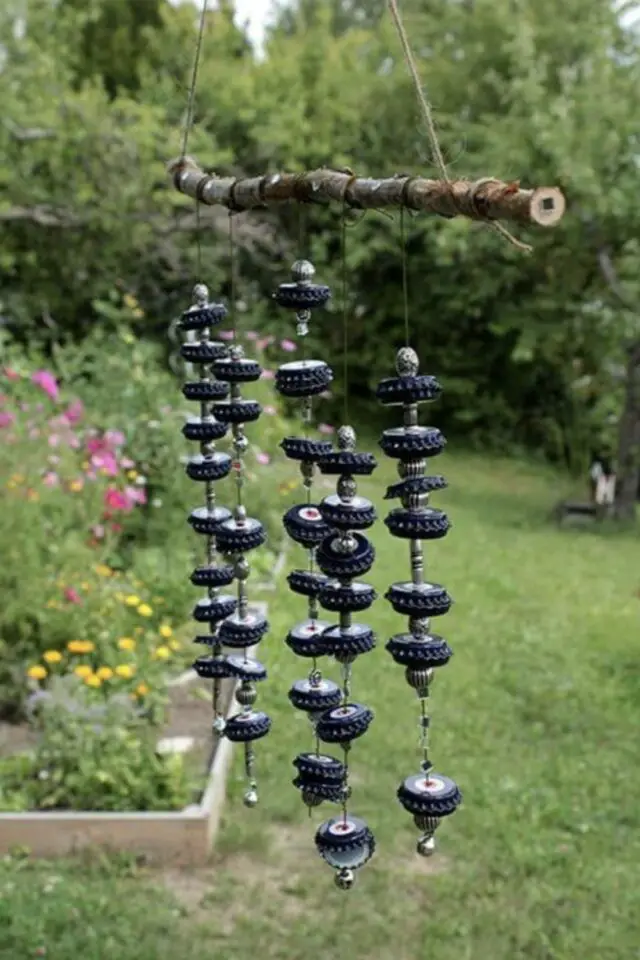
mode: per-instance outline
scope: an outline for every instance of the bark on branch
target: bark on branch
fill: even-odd
[[[479,221],[505,221],[549,227],[557,224],[565,211],[565,199],[559,188],[520,189],[519,183],[507,183],[489,177],[476,181],[456,180],[451,182],[407,176],[395,176],[383,179],[359,178],[347,170],[320,169],[300,174],[279,173],[244,179],[212,176],[204,173],[189,157],[171,162],[169,172],[178,191],[207,205],[224,205],[232,212],[263,208],[288,201],[327,204],[334,202],[355,209],[405,208],[450,218],[460,216]]]

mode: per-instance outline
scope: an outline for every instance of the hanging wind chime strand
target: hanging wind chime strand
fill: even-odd
[[[405,680],[416,692],[420,706],[419,719],[421,758],[420,772],[406,777],[398,788],[397,797],[404,808],[414,816],[414,821],[421,833],[416,849],[422,856],[431,856],[435,847],[434,834],[442,819],[455,811],[461,802],[461,793],[453,780],[434,771],[428,750],[429,719],[427,705],[435,670],[447,664],[453,654],[446,641],[439,635],[431,633],[431,619],[449,612],[452,601],[445,587],[425,580],[422,541],[432,541],[445,537],[451,524],[443,512],[428,505],[430,493],[446,486],[444,477],[426,474],[427,460],[443,451],[446,440],[437,428],[421,426],[418,419],[419,404],[437,399],[441,392],[441,386],[434,376],[419,374],[418,354],[407,344],[396,353],[396,376],[381,380],[375,394],[382,404],[402,406],[403,426],[385,430],[379,442],[384,454],[398,461],[400,481],[388,487],[384,499],[400,499],[401,506],[392,510],[384,521],[391,535],[409,542],[411,580],[392,584],[385,595],[395,612],[408,617],[408,632],[394,635],[385,646],[396,663],[405,667]],[[403,289],[405,318],[408,314],[405,236],[402,228]]]
[[[259,642],[269,628],[266,619],[249,611],[246,584],[251,569],[244,554],[265,543],[263,524],[248,517],[242,498],[245,475],[243,458],[249,444],[243,426],[259,418],[262,409],[256,401],[242,399],[240,384],[258,380],[262,371],[259,363],[244,358],[242,347],[235,342],[235,255],[232,224],[230,219],[231,299],[234,341],[230,349],[210,339],[210,331],[229,316],[225,305],[209,303],[207,286],[197,283],[194,289],[194,304],[182,315],[179,325],[188,338],[181,348],[182,359],[199,367],[201,379],[183,384],[184,397],[200,403],[200,416],[188,418],[183,431],[186,438],[200,443],[200,453],[188,459],[186,470],[191,479],[205,484],[205,505],[192,511],[188,519],[195,531],[206,538],[206,562],[191,573],[192,584],[206,588],[206,596],[197,603],[192,614],[197,622],[208,624],[209,633],[197,636],[195,642],[209,647],[211,653],[197,658],[192,666],[200,678],[212,679],[213,732],[244,745],[247,788],[244,798],[246,806],[255,806],[258,800],[253,743],[267,734],[272,722],[266,714],[252,710],[257,697],[256,682],[267,678],[266,668],[254,658],[249,658],[247,650]],[[189,96],[182,151],[185,156],[194,113],[195,91],[207,9],[207,0],[202,9]],[[233,511],[217,506],[213,485],[233,472],[236,488],[236,505]],[[239,712],[227,720],[222,711],[221,683],[232,680]],[[231,426],[234,456],[215,451],[215,442],[226,435]],[[200,272],[199,201],[196,197],[198,266]],[[236,579],[237,595],[219,593],[221,588],[229,585]],[[226,562],[217,562],[220,554]]]

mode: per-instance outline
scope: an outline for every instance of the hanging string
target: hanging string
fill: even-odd
[[[343,318],[343,389],[344,405],[343,422],[346,426],[349,422],[349,371],[348,348],[349,339],[348,335],[349,317],[347,298],[347,263],[346,258],[347,208],[345,203],[342,210],[341,225],[341,288]]]
[[[237,338],[236,288],[236,254],[234,228],[234,219],[231,213],[229,215],[229,248],[230,270],[230,304],[229,309],[232,328],[232,338],[235,342]]]
[[[402,277],[403,301],[405,346],[409,346],[410,333],[409,332],[409,306],[408,289],[407,266],[407,250],[405,226],[405,211],[403,207],[400,210],[401,257]]]
[[[203,0],[195,53],[190,86],[188,96],[187,109],[182,144],[181,159],[184,161],[186,154],[189,136],[193,125],[193,121],[195,94],[197,83],[198,71],[207,12],[208,0]]]
[[[202,258],[201,239],[201,209],[199,200],[196,200],[195,206],[196,228],[196,263],[197,267],[196,272],[197,278],[201,277]]]
[[[398,6],[397,0],[387,0],[388,7],[402,47],[403,53],[415,90],[419,106],[423,116],[435,162],[441,178],[450,187],[450,194],[453,199],[453,193],[450,180],[436,131],[432,110],[420,79],[416,63]],[[495,221],[486,221],[512,245],[523,252],[531,252],[532,248],[518,240],[501,224]]]

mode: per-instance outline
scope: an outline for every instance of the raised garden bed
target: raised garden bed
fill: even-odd
[[[21,812],[0,812],[0,856],[18,849],[26,849],[34,857],[49,858],[71,854],[90,847],[136,854],[155,864],[179,866],[197,866],[207,863],[219,826],[233,746],[231,742],[212,733],[211,687],[189,669],[170,684],[167,721],[159,731],[158,752],[188,752],[186,761],[200,786],[189,805],[180,810],[144,812],[49,810]],[[13,726],[0,724],[0,752],[5,755],[34,747],[35,734],[28,725]],[[234,697],[236,682],[230,681],[222,688],[223,704],[227,717],[233,716],[239,708]]]

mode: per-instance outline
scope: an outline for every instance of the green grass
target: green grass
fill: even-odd
[[[235,763],[222,836],[210,871],[161,876],[108,863],[32,864],[21,860],[0,865],[0,959],[42,955],[59,960],[163,960],[168,957],[242,960],[258,951],[262,960],[331,960],[342,955],[353,960],[419,960],[434,955],[440,960],[624,960],[640,955],[638,712],[640,697],[638,646],[640,608],[637,536],[606,530],[557,530],[545,521],[552,505],[564,492],[551,472],[519,463],[448,455],[441,464],[452,485],[436,502],[446,507],[454,524],[450,536],[427,552],[429,576],[446,585],[458,603],[438,624],[456,654],[433,684],[431,741],[436,768],[458,780],[466,802],[440,831],[437,856],[425,861],[414,854],[417,831],[394,797],[396,785],[418,765],[417,706],[402,673],[384,650],[385,639],[404,625],[381,598],[367,617],[379,633],[379,647],[355,665],[353,696],[376,709],[374,725],[352,750],[353,812],[365,817],[376,834],[379,850],[348,895],[338,891],[313,846],[314,827],[334,809],[315,811],[310,821],[291,783],[293,755],[311,746],[308,725],[287,705],[286,690],[305,670],[283,643],[288,627],[305,613],[302,599],[282,593],[271,609],[272,628],[261,655],[271,670],[260,701],[275,719],[271,736],[258,746],[261,804],[253,811],[244,810],[241,763]],[[373,533],[379,556],[371,578],[381,593],[409,570],[405,551],[379,522]],[[362,490],[379,502],[384,486],[394,475],[386,465]]]

